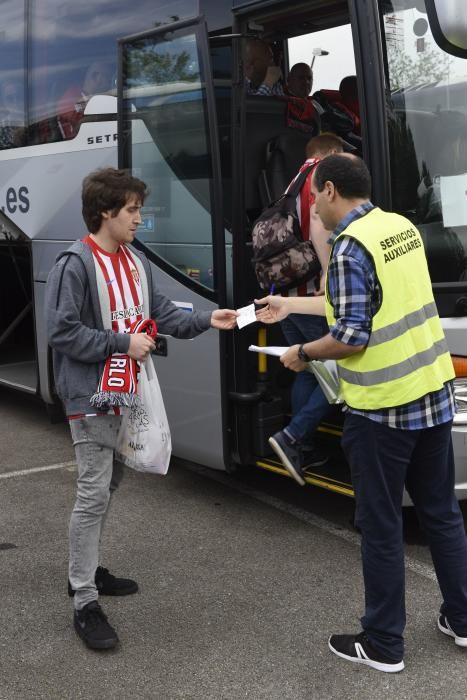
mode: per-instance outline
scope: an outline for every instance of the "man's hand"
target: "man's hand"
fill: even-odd
[[[232,329],[236,326],[238,313],[234,310],[228,309],[220,309],[212,312],[211,319],[211,327],[221,330],[228,330]]]
[[[297,344],[292,346],[280,357],[280,361],[285,367],[299,373],[300,372],[306,369],[306,363],[298,359],[298,350],[301,345]]]
[[[130,358],[139,361],[144,361],[155,348],[155,342],[150,336],[145,333],[135,333],[130,335],[130,345],[127,353]]]
[[[289,314],[287,297],[269,295],[254,302],[258,304],[267,304],[266,308],[258,309],[256,312],[256,317],[258,321],[267,324],[273,324],[286,318]]]

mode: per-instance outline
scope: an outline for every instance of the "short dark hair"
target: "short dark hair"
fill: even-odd
[[[139,179],[132,176],[125,170],[119,170],[111,167],[99,169],[91,173],[83,180],[82,191],[82,215],[90,233],[95,233],[100,229],[102,222],[102,213],[106,211],[112,211],[112,216],[117,216],[120,210],[125,206],[132,194],[143,204],[147,193],[147,188],[145,183]]]
[[[357,79],[355,75],[350,75],[343,78],[340,83],[339,87],[339,91],[342,97],[353,100],[358,98]]]
[[[367,166],[361,158],[348,154],[333,154],[320,161],[314,172],[314,182],[317,189],[320,193],[324,188],[325,182],[331,181],[340,195],[343,199],[365,198],[369,198],[371,191],[371,178]]]

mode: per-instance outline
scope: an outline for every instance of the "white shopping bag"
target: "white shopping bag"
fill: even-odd
[[[124,410],[116,451],[116,458],[131,468],[141,471],[164,475],[167,473],[170,460],[172,447],[170,431],[159,383],[151,356],[145,362],[141,362],[138,386],[138,394],[141,404]]]

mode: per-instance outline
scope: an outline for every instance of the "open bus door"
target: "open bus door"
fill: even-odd
[[[232,143],[233,195],[233,288],[236,307],[246,305],[261,294],[252,266],[251,232],[255,220],[267,203],[264,194],[265,171],[270,163],[271,144],[286,142],[290,150],[287,166],[294,160],[294,166],[279,173],[285,189],[306,158],[305,147],[312,134],[289,127],[287,116],[287,99],[283,97],[250,95],[245,88],[241,44],[251,38],[259,38],[268,42],[284,76],[288,68],[288,54],[287,39],[305,33],[303,27],[318,19],[322,27],[330,31],[345,24],[356,33],[357,18],[343,9],[343,3],[331,3],[326,8],[312,4],[306,9],[302,3],[240,2],[234,2],[233,42],[235,51],[232,69],[233,105]],[[234,453],[240,464],[252,464],[274,473],[287,474],[268,443],[268,438],[286,425],[290,419],[291,405],[290,395],[294,374],[281,366],[277,359],[248,352],[248,344],[287,346],[279,326],[260,327],[252,325],[236,336],[236,373],[234,390],[230,392]],[[335,408],[318,429],[317,443],[330,458],[326,464],[305,470],[306,482],[348,496],[353,496],[349,468],[341,452],[339,439],[342,432],[342,418],[340,408]],[[310,38],[310,56],[315,45]]]
[[[155,266],[155,278],[158,289],[189,313],[193,309],[212,310],[226,305],[226,248],[222,209],[222,198],[216,112],[206,25],[202,16],[191,20],[177,22],[121,39],[119,44],[118,124],[119,164],[147,183],[149,194],[142,211],[143,222],[139,229],[137,243]],[[159,356],[155,361],[174,438],[174,455],[222,470],[228,462],[228,452],[225,378],[228,334],[210,331],[189,342],[167,337],[160,345]]]
[[[33,292],[32,253],[31,239],[0,209],[0,286],[2,302],[0,309],[0,385],[35,395],[38,390],[39,381],[36,338],[41,334],[43,324],[35,324]],[[47,358],[42,357],[41,361],[46,362]]]

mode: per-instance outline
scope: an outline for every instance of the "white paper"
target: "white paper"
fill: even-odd
[[[240,329],[247,325],[257,321],[256,316],[254,303],[236,310],[240,314],[237,318],[237,325]]]
[[[259,353],[263,353],[268,355],[280,357],[289,349],[289,346],[268,346],[262,347],[254,345],[250,345],[248,349],[251,351]]]
[[[445,227],[456,226],[463,226],[467,225],[467,174],[461,174],[463,175],[440,177],[440,191],[442,208],[443,222]]]

